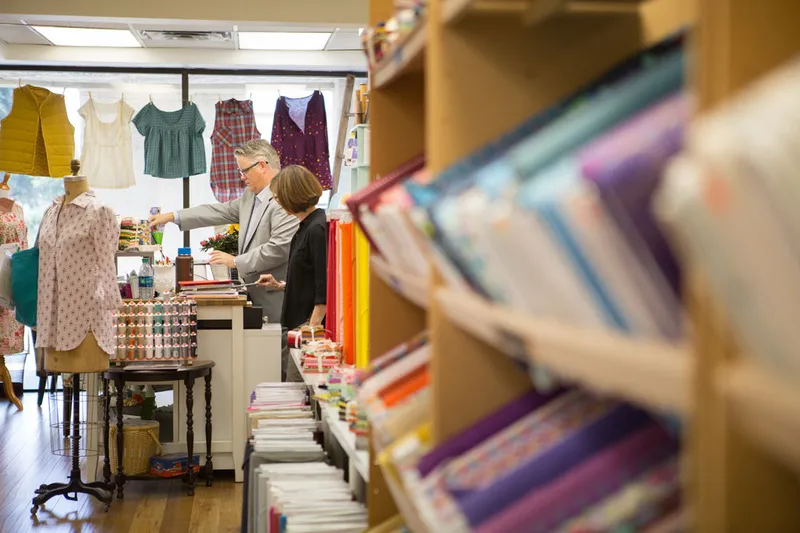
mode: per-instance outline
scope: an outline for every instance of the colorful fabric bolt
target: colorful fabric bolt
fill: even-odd
[[[560,524],[610,495],[643,473],[666,460],[677,452],[676,442],[666,431],[655,422],[652,421],[620,440],[591,455],[572,469],[541,488],[532,490],[478,528],[475,533],[544,533],[552,531]]]
[[[353,222],[339,223],[341,242],[342,270],[341,269],[342,289],[343,337],[342,335],[343,351],[345,364],[351,365],[355,364],[355,358],[354,306],[354,266],[353,243]]]
[[[340,340],[337,338],[338,328],[338,309],[337,292],[336,288],[339,275],[337,267],[338,256],[337,237],[338,220],[332,219],[328,225],[328,259],[327,275],[328,279],[327,284],[327,309],[326,314],[327,336],[330,340],[335,341]]]

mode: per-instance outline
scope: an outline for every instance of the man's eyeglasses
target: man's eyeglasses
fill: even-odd
[[[254,163],[246,168],[242,169],[239,169],[240,174],[243,176],[250,170],[258,165],[261,161],[259,160]]]

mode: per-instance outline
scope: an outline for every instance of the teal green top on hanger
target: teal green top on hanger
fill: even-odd
[[[202,136],[205,126],[205,122],[196,105],[191,103],[176,111],[162,111],[151,102],[142,108],[133,119],[136,128],[145,138],[145,174],[161,178],[181,178],[205,173],[207,170],[205,148]]]

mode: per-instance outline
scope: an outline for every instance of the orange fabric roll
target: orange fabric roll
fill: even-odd
[[[342,342],[344,362],[349,365],[355,364],[355,360],[354,301],[354,263],[355,259],[353,251],[353,222],[339,223],[340,238],[341,266],[342,299],[341,304],[343,316],[343,335]]]
[[[426,365],[414,371],[402,380],[392,385],[381,395],[385,408],[389,409],[405,399],[429,385],[430,374]]]

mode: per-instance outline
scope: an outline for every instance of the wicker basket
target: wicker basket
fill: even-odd
[[[123,472],[127,475],[137,475],[149,472],[149,459],[162,454],[162,446],[158,439],[159,425],[158,421],[130,419],[123,422]],[[117,425],[112,423],[109,433],[109,448],[111,471],[113,475],[117,472]]]

